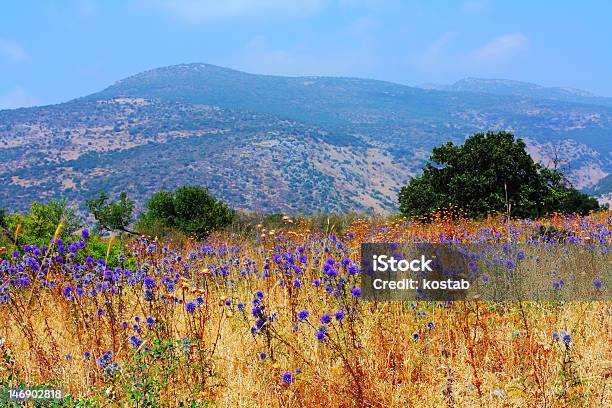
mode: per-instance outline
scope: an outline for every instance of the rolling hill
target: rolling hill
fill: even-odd
[[[83,201],[103,189],[115,194],[125,190],[141,204],[153,192],[190,183],[207,185],[213,193],[240,208],[265,211],[302,212],[351,210],[385,212],[395,210],[397,190],[419,171],[432,147],[449,140],[460,142],[475,131],[508,130],[525,139],[534,158],[547,165],[557,162],[577,188],[594,189],[612,170],[612,106],[609,99],[562,88],[546,88],[507,81],[501,85],[496,80],[465,80],[459,85],[426,89],[367,79],[320,77],[288,77],[256,75],[206,64],[184,64],[147,71],[119,81],[100,92],[57,105],[0,111],[0,206],[24,211],[32,200],[44,200],[52,197]]]

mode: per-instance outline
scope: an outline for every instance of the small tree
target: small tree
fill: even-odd
[[[5,216],[6,229],[13,234],[16,230],[18,225],[21,225],[18,237],[18,242],[21,243],[41,246],[48,245],[56,232],[59,232],[58,238],[64,239],[75,233],[82,225],[81,221],[73,209],[68,206],[66,200],[52,200],[46,203],[32,202],[30,212],[24,215],[19,213],[11,214]],[[57,228],[61,223],[61,228]],[[11,240],[14,239],[11,235]]]
[[[520,217],[538,217],[553,211],[584,213],[600,208],[596,200],[565,184],[562,174],[556,170],[544,168],[534,161],[527,152],[523,141],[506,132],[476,133],[467,139],[463,145],[457,146],[451,142],[433,149],[430,160],[426,165],[421,176],[415,177],[399,193],[400,212],[407,216],[418,216],[427,215],[438,209],[454,206],[461,208],[470,216],[480,216],[493,212],[506,212],[509,208],[512,215]]]
[[[109,231],[120,231],[134,234],[138,234],[128,228],[133,220],[134,201],[129,200],[126,192],[121,192],[118,201],[110,201],[108,196],[103,190],[96,199],[87,200],[86,204],[89,210],[97,221],[99,229]]]
[[[236,213],[224,203],[215,199],[206,188],[198,186],[185,186],[177,189],[174,193],[165,191],[155,193],[147,203],[147,210],[141,217],[139,225],[148,229],[153,229],[157,227],[175,228],[184,233],[196,236],[201,239],[213,232],[230,225]]]

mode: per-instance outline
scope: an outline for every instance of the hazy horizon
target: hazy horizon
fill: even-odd
[[[90,0],[72,0],[58,5],[25,1],[18,4],[4,4],[0,19],[0,109],[57,103],[99,91],[119,80],[139,72],[164,66],[195,62],[211,64],[252,73],[293,76],[336,76],[375,79],[411,86],[419,86],[426,83],[450,84],[467,77],[516,80],[551,87],[564,87],[585,90],[599,96],[612,96],[609,66],[612,61],[612,53],[607,52],[612,31],[605,23],[605,16],[612,12],[612,4],[597,2],[581,5],[517,2],[510,4],[484,0],[412,4],[397,1],[341,0],[251,1],[233,0],[222,3],[204,0],[102,2]]]

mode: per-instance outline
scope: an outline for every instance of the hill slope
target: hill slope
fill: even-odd
[[[397,190],[420,169],[431,148],[450,139],[459,142],[474,131],[509,130],[526,139],[533,156],[547,165],[555,161],[566,170],[577,187],[589,188],[612,171],[612,106],[546,97],[459,90],[431,90],[366,79],[315,77],[287,77],[256,75],[205,64],[186,64],[152,70],[126,78],[98,93],[58,105],[0,111],[0,177],[6,181],[0,189],[0,205],[24,210],[31,200],[58,197],[84,200],[103,188],[114,193],[125,190],[142,203],[152,192],[188,183],[207,184],[216,195],[241,208],[288,212],[328,210],[392,211],[395,207]]]

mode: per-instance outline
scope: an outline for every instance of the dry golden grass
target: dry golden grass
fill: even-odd
[[[376,303],[348,298],[342,304],[358,308],[352,318],[330,324],[330,340],[320,343],[314,336],[321,313],[338,311],[341,301],[313,287],[311,281],[319,276],[322,262],[309,252],[329,244],[329,235],[306,232],[308,226],[287,221],[287,228],[264,234],[264,240],[255,243],[221,235],[213,239],[213,246],[240,245],[236,252],[174,264],[189,276],[179,281],[173,294],[184,302],[201,296],[205,303],[191,316],[182,304],[143,301],[141,284],[126,287],[122,296],[105,294],[68,301],[61,290],[71,280],[56,270],[57,288],[38,290],[34,285],[11,292],[12,303],[0,305],[0,357],[0,381],[15,387],[21,381],[27,385],[58,384],[72,396],[94,406],[136,406],[143,393],[152,396],[153,406],[287,407],[405,407],[522,407],[611,406],[612,370],[611,324],[612,302],[499,302],[467,301],[446,305],[440,302]],[[489,227],[507,235],[508,226],[493,218],[482,222],[441,219],[431,224],[392,222],[381,225],[359,220],[346,229],[352,233],[346,253],[356,261],[361,241],[392,241],[417,236],[435,241],[442,234],[460,239]],[[263,278],[253,274],[239,275],[247,259],[263,265],[267,256],[279,242],[284,251],[303,245],[309,255],[300,290],[277,284],[281,274]],[[610,229],[612,214],[606,213],[586,220],[556,217],[543,223],[564,230],[571,230],[586,243],[600,226]],[[254,335],[248,330],[254,324],[250,302],[258,289],[264,292],[265,313],[278,313],[269,331]],[[144,250],[149,244],[133,243],[129,250],[139,250],[138,263],[158,267],[156,294],[164,293],[159,277],[170,266],[162,264],[161,242],[151,255]],[[167,351],[170,361],[143,350],[158,339],[176,341],[186,336],[194,341],[190,351]],[[135,352],[128,339],[134,332],[119,325],[123,320],[134,324],[134,316],[155,316],[156,326],[138,336],[145,342]],[[104,376],[94,360],[107,350],[112,350],[121,367],[113,376]],[[158,390],[150,384],[135,397],[131,396],[135,381],[168,380]],[[514,225],[521,232],[512,239],[525,240],[533,231],[533,225],[517,220]],[[309,310],[311,323],[297,322],[295,312],[301,309]],[[284,372],[293,372],[302,369],[290,385],[280,380]],[[564,330],[571,336],[571,343],[553,339],[553,333]],[[196,243],[175,247],[186,259]],[[230,264],[226,279],[215,274],[215,269]],[[244,313],[235,308],[238,302],[247,303]],[[82,356],[86,350],[93,354],[87,362]],[[98,307],[106,310],[103,316],[96,316]],[[269,353],[263,361],[258,355],[261,351]],[[231,307],[224,304],[225,299],[231,299]]]

